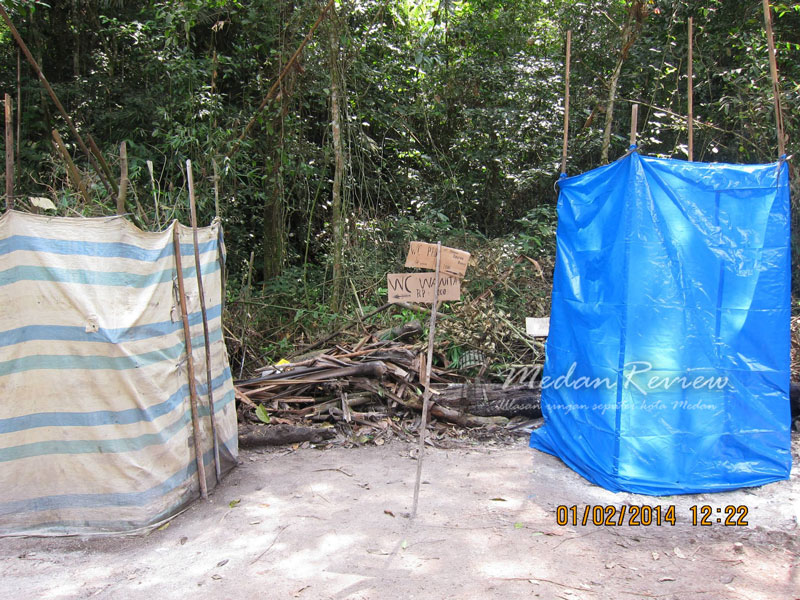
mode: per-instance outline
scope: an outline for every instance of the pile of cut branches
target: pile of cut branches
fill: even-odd
[[[256,377],[235,382],[240,414],[240,442],[245,445],[298,443],[304,441],[319,442],[337,435],[331,425],[337,424],[373,439],[377,436],[383,440],[390,433],[407,438],[419,425],[425,356],[419,347],[398,341],[377,339],[375,335],[367,335],[351,347],[338,345],[303,356],[293,362],[264,367]],[[502,384],[472,383],[457,369],[433,367],[431,376],[433,396],[431,417],[464,427],[512,428],[522,420],[540,417],[539,390],[528,385],[506,386]]]

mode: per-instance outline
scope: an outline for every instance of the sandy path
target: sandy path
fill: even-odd
[[[552,457],[528,449],[524,439],[510,446],[472,446],[426,452],[419,518],[412,522],[402,514],[410,509],[415,471],[414,447],[403,443],[349,449],[242,452],[242,463],[213,494],[211,503],[198,502],[164,529],[137,537],[44,539],[0,538],[0,597],[7,599],[113,598],[117,600],[183,598],[299,598],[303,599],[510,598],[616,599],[620,598],[713,599],[723,598],[778,599],[800,598],[800,476],[796,467],[791,480],[759,488],[727,493],[663,498],[611,493],[588,483]],[[675,505],[676,526],[558,526],[555,507],[576,505],[579,519],[586,505]],[[748,506],[748,527],[692,526],[690,506],[706,504],[712,507]],[[795,465],[800,440],[795,434]]]

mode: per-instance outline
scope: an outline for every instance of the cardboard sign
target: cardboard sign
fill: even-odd
[[[526,317],[526,330],[527,334],[533,337],[547,337],[549,332],[549,325],[550,319],[549,317],[539,318]]]
[[[388,288],[388,299],[390,303],[402,302],[425,303],[432,303],[434,298],[434,289],[436,280],[435,273],[398,273],[396,274],[388,274],[387,278]],[[438,297],[439,301],[452,301],[460,299],[460,278],[450,275],[440,274],[439,281]]]
[[[440,273],[451,275],[458,277],[464,277],[470,256],[469,252],[448,247],[441,246]],[[436,266],[436,257],[437,245],[423,242],[412,241],[410,247],[405,266],[410,267],[422,268],[435,270]]]

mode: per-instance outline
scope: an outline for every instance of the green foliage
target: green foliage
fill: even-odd
[[[324,308],[330,292],[332,154],[329,110],[330,78],[327,24],[322,25],[282,83],[279,97],[267,103],[242,143],[236,142],[287,61],[319,15],[320,3],[228,0],[34,2],[17,0],[4,3],[60,98],[83,132],[91,132],[116,174],[119,142],[127,141],[131,185],[128,208],[137,223],[157,230],[173,218],[188,220],[185,160],[193,160],[200,223],[214,218],[214,162],[219,171],[220,215],[225,230],[232,299],[237,300],[251,252],[255,253],[254,288],[263,291],[263,309],[236,305],[236,317],[253,312],[249,327],[262,327],[259,350],[279,359],[298,338],[308,340],[337,324],[342,317]],[[346,85],[342,132],[347,151],[345,172],[347,312],[384,303],[385,273],[400,269],[409,240],[444,241],[463,248],[499,237],[502,247],[545,263],[554,252],[555,198],[562,146],[564,33],[573,30],[568,173],[575,174],[598,165],[609,78],[616,63],[629,1],[503,0],[347,0],[337,3],[341,79]],[[692,15],[695,23],[695,161],[764,162],[776,160],[774,117],[761,3],[648,0],[642,3],[643,32],[624,63],[614,113],[613,159],[627,151],[631,102],[639,102],[639,142],[644,153],[686,158],[686,21]],[[116,198],[107,193],[30,69],[22,65],[22,129],[17,196],[48,196],[61,214],[112,214]],[[800,9],[794,2],[774,2],[775,32],[786,127],[792,154],[800,105]],[[52,128],[61,132],[92,193],[88,204],[78,195],[50,141]],[[16,90],[16,48],[5,27],[0,27],[0,84],[4,90]],[[517,310],[531,299],[497,292],[505,310]],[[486,288],[494,273],[468,281],[470,294]],[[800,197],[800,180],[793,176],[794,198]]]
[[[555,212],[552,207],[541,206],[530,210],[524,217],[517,219],[516,223],[520,226],[520,230],[516,237],[519,244],[520,252],[532,257],[545,256],[554,256],[555,252],[556,230],[556,221]]]

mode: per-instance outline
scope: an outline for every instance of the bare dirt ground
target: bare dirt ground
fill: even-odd
[[[800,470],[796,465],[790,480],[757,488],[717,494],[657,498],[608,492],[585,481],[555,458],[527,448],[526,437],[509,444],[461,443],[455,449],[426,449],[419,514],[413,522],[403,515],[410,510],[416,469],[415,446],[399,442],[353,449],[242,451],[242,464],[212,493],[211,502],[197,502],[167,526],[146,535],[106,538],[0,538],[0,596],[4,599],[112,598],[116,600],[185,598],[244,599],[254,598],[347,599],[465,598],[659,599],[800,599]],[[579,521],[587,505],[675,506],[676,525],[606,526],[557,524],[557,505],[576,506]],[[747,526],[727,527],[716,522],[717,508],[747,506]],[[692,525],[692,505],[712,506],[711,526]],[[800,436],[794,435],[794,465],[800,460]]]

